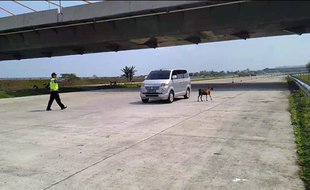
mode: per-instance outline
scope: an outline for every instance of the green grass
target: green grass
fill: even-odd
[[[141,87],[141,83],[125,83],[123,84],[118,84],[117,87],[125,88],[136,87]]]
[[[5,98],[10,98],[15,96],[12,96],[9,94],[5,92],[0,92],[0,99]]]
[[[299,162],[301,169],[300,175],[303,181],[305,182],[306,188],[308,190],[310,189],[310,100],[307,96],[304,91],[299,90],[294,93],[290,95],[290,104],[291,120],[294,127],[294,131],[296,140],[297,151],[299,155]]]
[[[286,78],[286,80],[290,85],[290,82],[294,82],[293,81],[288,75]]]
[[[44,92],[40,91],[28,90],[23,90],[21,91],[16,91],[4,92],[0,92],[0,99],[5,98],[21,97],[28,96],[38,95],[49,94],[49,91],[47,90]]]
[[[304,75],[296,76],[296,77],[308,82],[310,82],[310,80],[308,78],[308,74]],[[309,75],[309,77],[310,77],[310,76]]]

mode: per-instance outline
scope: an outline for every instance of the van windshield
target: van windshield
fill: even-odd
[[[147,80],[151,80],[162,79],[169,79],[170,77],[170,71],[151,71],[147,78]]]

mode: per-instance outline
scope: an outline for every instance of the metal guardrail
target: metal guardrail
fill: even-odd
[[[294,76],[290,75],[288,75],[299,87],[301,89],[304,91],[305,91],[305,92],[310,99],[310,82],[305,81]]]

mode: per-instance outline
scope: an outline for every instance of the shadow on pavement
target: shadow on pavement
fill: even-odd
[[[198,89],[205,89],[209,87],[213,87],[214,88],[213,91],[285,91],[289,89],[287,82],[272,82],[274,83],[268,82],[246,82],[242,83],[214,83],[196,84],[192,84],[192,91],[198,91]]]
[[[32,110],[28,112],[47,112],[45,109],[43,110]]]
[[[142,101],[131,102],[130,104],[135,105],[148,105],[152,104],[152,105],[156,104],[160,105],[165,104],[171,104],[169,103],[164,100],[151,100],[147,103],[143,103]],[[174,102],[177,102],[184,99],[185,98],[176,98],[175,97]]]

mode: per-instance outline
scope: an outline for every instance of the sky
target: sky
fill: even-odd
[[[23,77],[49,77],[52,72],[60,73],[74,73],[78,76],[83,77],[89,77],[96,75],[99,77],[110,77],[119,76],[123,73],[119,70],[126,66],[136,66],[137,71],[137,75],[147,75],[152,69],[169,68],[184,68],[191,72],[195,72],[203,70],[226,71],[244,70],[248,68],[251,70],[257,70],[279,66],[303,65],[310,61],[310,34],[304,34],[302,35],[291,35],[250,39],[208,43],[193,45],[188,45],[150,49],[124,51],[78,55],[19,60],[5,61],[0,61],[0,78]],[[18,14],[29,12],[31,11],[11,1],[0,1],[0,6],[10,10],[12,12]],[[42,10],[58,8],[46,2],[35,2],[19,1],[37,10]],[[69,6],[81,4],[86,4],[82,1],[63,1],[62,6]],[[7,12],[0,10],[0,17],[10,16]],[[53,2],[59,3],[58,0]]]

